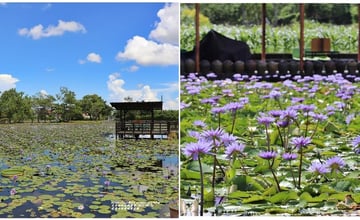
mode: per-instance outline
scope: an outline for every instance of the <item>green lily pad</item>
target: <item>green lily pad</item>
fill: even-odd
[[[6,169],[1,171],[1,176],[6,177],[10,177],[8,178],[15,176],[15,175],[20,176],[24,175],[24,169],[21,167],[11,167],[13,168]]]

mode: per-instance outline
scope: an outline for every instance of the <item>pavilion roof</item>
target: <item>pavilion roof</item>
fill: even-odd
[[[111,102],[110,104],[115,108],[118,110],[149,110],[147,111],[156,110],[162,110],[162,101],[151,102],[147,102],[144,101],[140,102]]]

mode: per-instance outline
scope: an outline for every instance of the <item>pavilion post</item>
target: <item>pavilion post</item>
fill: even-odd
[[[304,67],[304,5],[302,2],[300,5],[300,41],[299,46],[300,46],[299,50],[300,54],[300,72],[303,73]]]
[[[359,63],[360,61],[360,4],[358,4],[358,53],[357,57]]]
[[[200,5],[201,4],[197,3],[195,5],[195,52],[195,63],[196,73],[199,73],[200,71],[200,43],[199,24],[200,26],[199,21]]]
[[[261,60],[264,61],[265,61],[266,57],[266,5],[264,2],[262,5],[262,49]]]

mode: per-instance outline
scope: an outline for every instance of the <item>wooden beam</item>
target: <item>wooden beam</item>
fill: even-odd
[[[196,72],[199,73],[200,71],[200,42],[199,25],[200,25],[199,22],[200,4],[198,3],[196,3],[195,6],[195,52],[195,64]]]
[[[303,73],[304,67],[304,5],[302,2],[300,5],[300,41],[299,45],[300,59],[300,69],[301,73]]]
[[[261,60],[264,61],[265,61],[266,57],[266,5],[264,2],[262,5],[262,49]]]
[[[360,62],[360,4],[358,4],[358,54],[357,59],[358,57],[358,62]]]

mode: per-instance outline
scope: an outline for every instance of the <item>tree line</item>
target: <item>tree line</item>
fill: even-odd
[[[262,18],[262,4],[247,3],[237,4],[226,4],[214,3],[212,4],[200,4],[200,10],[202,15],[208,18],[210,23],[214,24],[243,25],[257,25],[261,24]],[[345,25],[355,23],[357,22],[357,4],[323,4],[325,3],[318,4],[313,3],[309,4],[304,4],[305,12],[305,18],[311,20],[317,21],[321,23],[329,23],[339,25]],[[266,14],[267,22],[274,26],[290,24],[299,20],[299,4],[278,4],[274,3],[272,4],[266,4]],[[187,19],[186,16],[194,13],[194,4],[182,4],[182,22],[193,22],[192,19]]]
[[[67,122],[73,120],[81,120],[86,119],[93,120],[97,120],[106,118],[112,114],[112,107],[106,104],[106,101],[96,94],[86,95],[81,99],[77,101],[75,92],[72,91],[65,87],[61,87],[59,93],[54,96],[46,94],[40,92],[32,96],[25,95],[24,92],[18,92],[15,88],[7,90],[1,93],[0,94],[0,119],[2,123],[12,123],[23,122],[27,120],[41,122],[51,121],[62,122]]]
[[[92,94],[86,95],[80,100],[76,99],[76,93],[65,87],[61,87],[59,92],[55,95],[51,95],[40,92],[32,96],[27,95],[23,92],[19,92],[15,88],[0,92],[0,123],[18,123],[27,121],[36,122],[68,122],[74,120],[102,120],[110,117],[114,118],[118,117],[118,113],[97,94]],[[178,110],[166,110],[159,112],[155,111],[154,116],[155,120],[178,120]],[[132,111],[127,114],[126,120],[145,119],[149,118],[148,113],[139,111]],[[131,100],[123,100],[126,101],[133,101]]]

